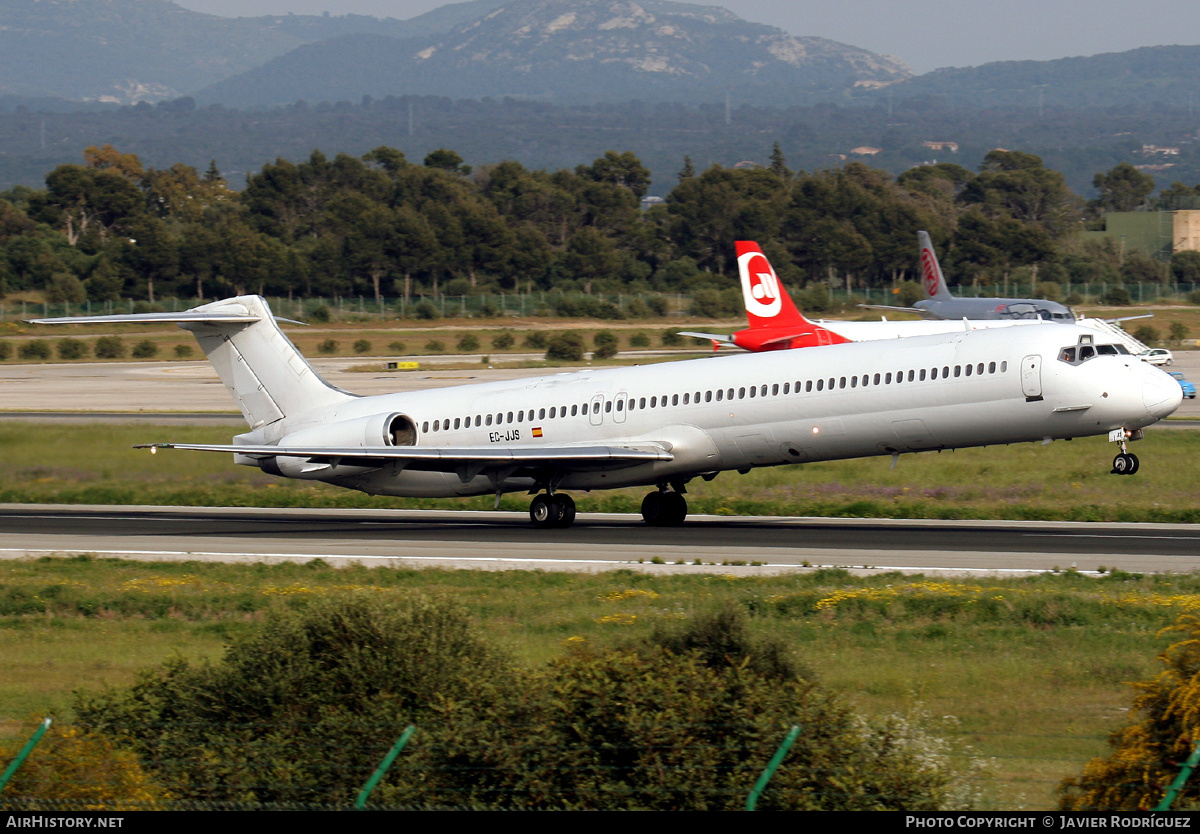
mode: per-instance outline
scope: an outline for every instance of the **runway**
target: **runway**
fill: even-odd
[[[521,568],[586,570],[713,571],[743,574],[838,566],[862,571],[893,570],[964,574],[1033,572],[1076,567],[1080,571],[1118,568],[1129,572],[1193,571],[1200,560],[1200,526],[705,517],[692,515],[682,528],[648,528],[638,516],[582,514],[568,530],[533,531],[524,513],[103,507],[54,507],[13,505],[0,508],[0,558],[83,552],[148,559],[187,559],[272,561],[320,559],[406,566],[431,565],[487,569]],[[233,434],[245,424],[230,411],[230,398],[207,362],[0,365],[0,388],[6,411],[0,418],[50,422],[130,422],[229,425]],[[364,394],[528,376],[529,369],[427,370],[409,373],[363,373],[356,370],[364,360],[323,360],[316,363],[333,384]],[[1178,353],[1175,365],[1193,379],[1200,375],[1200,351]],[[1160,424],[1194,428],[1200,404],[1188,399],[1175,415],[1190,420]]]
[[[1129,572],[1191,572],[1200,560],[1200,525],[1109,524],[1044,522],[986,522],[691,516],[682,528],[648,528],[636,515],[582,514],[568,530],[532,530],[524,513],[448,511],[113,507],[44,505],[0,505],[0,558],[25,558],[56,554],[92,553],[102,556],[154,560],[281,562],[323,559],[334,564],[358,563],[378,566],[601,571],[627,569],[657,572],[714,572],[747,575],[841,567],[861,572],[895,571],[961,575],[1014,575],[1075,568],[1086,573],[1115,568]]]

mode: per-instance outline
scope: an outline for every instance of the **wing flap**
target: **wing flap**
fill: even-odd
[[[464,467],[479,468],[506,466],[584,470],[628,467],[656,461],[671,461],[675,457],[663,447],[653,444],[614,445],[572,445],[516,447],[287,447],[264,445],[155,443],[138,445],[133,448],[168,449],[230,453],[256,459],[279,457],[301,458],[313,463],[331,463],[361,466],[380,466],[390,463],[401,463],[406,468],[429,471],[458,472]]]

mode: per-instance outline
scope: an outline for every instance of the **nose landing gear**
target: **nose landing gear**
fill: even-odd
[[[1131,475],[1136,473],[1140,466],[1137,456],[1133,454],[1123,452],[1115,456],[1113,463],[1113,467],[1110,474],[1127,475]]]
[[[1109,433],[1110,442],[1119,442],[1121,452],[1114,457],[1113,466],[1110,474],[1125,475],[1132,475],[1138,471],[1140,464],[1137,456],[1128,452],[1127,447],[1128,441],[1142,438],[1141,430],[1133,431],[1118,429]]]

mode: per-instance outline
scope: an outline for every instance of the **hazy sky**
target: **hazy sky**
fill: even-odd
[[[1200,19],[1195,0],[1093,0],[1087,3],[1071,0],[855,0],[808,2],[801,0],[728,0],[720,4],[745,19],[777,26],[792,34],[823,37],[901,58],[919,73],[943,66],[973,66],[995,60],[1047,59],[1121,51],[1143,46],[1174,44],[1200,44]],[[186,8],[230,17],[288,13],[311,14],[359,14],[406,19],[446,4],[443,0],[186,0],[174,0]]]

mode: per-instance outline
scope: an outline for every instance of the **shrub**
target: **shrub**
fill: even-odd
[[[804,312],[822,313],[831,311],[833,304],[828,286],[822,283],[818,283],[810,286],[798,294],[797,303]],[[922,289],[914,282],[902,282],[899,295],[903,305],[908,306],[923,298]],[[913,300],[905,302],[905,298]]]
[[[683,337],[680,336],[678,329],[673,328],[663,331],[661,338],[662,345],[668,347],[674,347],[683,344]]]
[[[529,681],[522,702],[473,716],[455,705],[442,714],[446,725],[432,741],[441,751],[437,759],[455,763],[454,769],[433,769],[427,759],[414,763],[428,778],[422,793],[402,797],[439,805],[462,804],[529,809],[669,810],[736,810],[792,724],[803,730],[757,805],[762,810],[932,810],[962,806],[962,797],[952,794],[953,773],[946,745],[897,717],[870,724],[854,714],[845,702],[781,665],[774,649],[759,657],[766,644],[748,638],[738,617],[718,616],[664,638],[608,649],[579,646]]]
[[[372,345],[370,341],[366,339],[357,339],[353,344],[352,348],[356,354],[364,354],[369,353],[372,349]]]
[[[158,352],[158,346],[148,338],[137,343],[132,350],[132,354],[133,358],[146,359],[156,356]]]
[[[339,342],[331,338],[327,338],[318,344],[317,349],[319,353],[327,355],[335,354],[339,348]]]
[[[10,343],[0,339],[0,361],[6,360],[10,358],[12,354],[12,348]]]
[[[648,348],[651,344],[649,335],[642,331],[639,331],[632,334],[629,341],[631,348]]]
[[[1103,295],[1101,300],[1104,305],[1111,306],[1129,306],[1133,303],[1129,290],[1122,285],[1117,285],[1109,288]]]
[[[443,353],[446,349],[445,344],[439,340],[430,340],[425,343],[424,347],[425,353]]]
[[[56,351],[59,358],[66,361],[82,359],[88,354],[88,347],[86,343],[78,339],[72,338],[63,338],[58,341],[56,347]]]
[[[1138,683],[1130,712],[1137,722],[1109,736],[1110,757],[1090,760],[1080,777],[1064,780],[1059,792],[1061,809],[1072,811],[1133,811],[1151,809],[1163,798],[1165,789],[1177,775],[1179,765],[1189,757],[1196,739],[1200,738],[1200,617],[1184,614],[1169,630],[1183,633],[1184,638],[1166,649],[1159,657],[1166,669],[1151,680]],[[1200,783],[1193,779],[1187,782],[1178,798],[1179,807],[1194,807],[1200,799]]]
[[[646,302],[652,314],[659,317],[664,317],[668,315],[669,309],[669,301],[663,296],[653,296],[646,300]]]
[[[1159,340],[1159,333],[1154,327],[1147,325],[1140,325],[1134,330],[1133,334],[1134,338],[1146,344],[1150,344]]]
[[[186,344],[178,344],[174,346],[173,351],[176,358],[183,359],[190,358],[194,353],[192,345]]]
[[[480,341],[476,335],[469,333],[461,335],[456,344],[456,349],[462,352],[473,352],[479,349],[480,345]]]
[[[605,330],[601,330],[596,332],[593,338],[593,342],[595,349],[593,356],[598,359],[608,359],[614,357],[618,352],[618,339],[611,331]]]
[[[346,595],[315,600],[301,609],[274,609],[256,633],[229,643],[222,658],[214,662],[175,659],[141,673],[132,688],[77,695],[76,708],[81,722],[129,747],[177,796],[214,801],[349,803],[407,724],[437,726],[436,714],[447,701],[476,713],[498,699],[513,678],[510,660],[487,644],[457,605],[420,596]]]
[[[328,306],[321,304],[310,307],[306,312],[306,316],[310,321],[318,323],[328,323],[331,319],[331,312]]]
[[[18,358],[25,360],[47,360],[51,358],[51,347],[49,342],[43,339],[35,339],[20,344],[18,348]]]
[[[742,309],[742,302],[740,290],[719,290],[708,288],[697,289],[692,295],[691,315],[713,318],[720,318],[739,314]]]
[[[427,299],[423,299],[415,305],[413,309],[413,314],[416,318],[424,320],[433,320],[440,319],[441,315],[437,306],[431,301]]]
[[[523,346],[529,348],[537,350],[544,350],[547,346],[549,336],[546,331],[538,330],[528,331],[523,340]]]
[[[96,340],[93,352],[96,358],[103,359],[119,359],[124,357],[126,353],[126,348],[123,341],[119,337],[113,336],[102,336]]]
[[[0,800],[0,810],[29,812],[61,812],[67,809],[103,809],[107,811],[128,811],[162,809],[170,796],[145,771],[131,752],[117,748],[112,741],[82,731],[75,727],[54,724],[13,777]],[[18,743],[0,747],[0,761],[9,761],[16,756]]]
[[[491,342],[492,348],[498,350],[507,350],[513,347],[515,343],[515,337],[511,331],[504,331],[492,337]],[[528,343],[528,336],[526,340]]]
[[[388,348],[390,352],[397,354],[403,354],[406,349],[405,343],[397,340],[389,343]]]
[[[577,332],[572,331],[558,332],[548,340],[545,358],[550,361],[558,361],[575,362],[582,361],[584,357],[584,345],[582,336]]]

